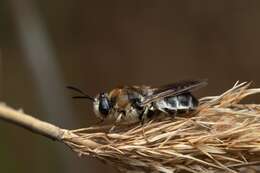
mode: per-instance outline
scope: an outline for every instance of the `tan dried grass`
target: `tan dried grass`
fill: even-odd
[[[233,88],[218,96],[207,97],[200,99],[200,105],[197,111],[184,116],[179,116],[174,119],[169,119],[152,120],[143,125],[137,124],[123,124],[116,127],[116,131],[109,133],[111,126],[107,125],[74,130],[66,130],[61,140],[81,156],[92,156],[111,163],[115,164],[119,170],[127,172],[163,172],[167,173],[178,172],[203,172],[207,173],[218,172],[239,172],[244,167],[248,167],[252,165],[260,165],[260,104],[242,104],[240,101],[247,96],[258,93],[260,93],[260,88],[254,89],[249,89],[249,83],[244,82],[240,84],[236,83]]]

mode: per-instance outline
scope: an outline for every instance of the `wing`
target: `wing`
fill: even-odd
[[[146,96],[142,102],[141,101],[140,106],[144,106],[150,103],[165,97],[180,95],[180,94],[184,93],[203,87],[207,85],[207,80],[187,80],[185,81],[181,81],[171,84],[163,86],[155,90],[152,95]]]

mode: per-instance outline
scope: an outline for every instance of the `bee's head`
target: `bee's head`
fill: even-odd
[[[111,104],[110,100],[107,94],[108,93],[101,93],[99,94],[95,97],[93,104],[94,108],[94,110],[95,114],[101,119],[105,119],[108,115],[110,112],[112,107]]]
[[[75,96],[72,98],[85,98],[91,100],[93,103],[94,108],[94,112],[97,116],[99,118],[103,120],[104,119],[107,117],[111,110],[112,106],[107,93],[101,93],[99,94],[94,98],[84,93],[84,92],[77,88],[70,86],[66,87],[68,88],[78,92],[82,95],[80,96]]]

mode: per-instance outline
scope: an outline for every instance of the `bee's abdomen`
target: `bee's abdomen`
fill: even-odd
[[[186,112],[192,110],[194,110],[198,105],[198,100],[190,93],[185,93],[177,96],[169,97],[168,97],[158,101],[155,103],[155,107],[163,112],[166,112],[170,114],[175,114],[179,112]]]

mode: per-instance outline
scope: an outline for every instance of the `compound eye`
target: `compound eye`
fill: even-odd
[[[103,94],[101,94],[100,97],[99,109],[100,113],[104,115],[108,115],[110,110],[110,103],[108,98]]]

